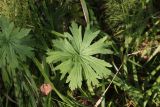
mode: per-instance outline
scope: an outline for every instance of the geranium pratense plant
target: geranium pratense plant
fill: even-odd
[[[61,78],[63,78],[68,74],[66,82],[69,83],[69,86],[71,90],[73,90],[77,88],[82,86],[82,81],[85,80],[87,81],[87,85],[92,86],[98,85],[99,82],[98,79],[103,79],[101,78],[106,77],[112,74],[108,67],[112,67],[113,66],[109,63],[103,60],[97,58],[92,55],[101,54],[110,54],[113,52],[105,47],[107,47],[107,43],[105,42],[107,38],[108,37],[104,37],[97,41],[93,42],[93,41],[98,35],[100,31],[96,31],[94,32],[89,28],[91,27],[87,26],[83,35],[81,26],[79,26],[75,23],[72,23],[72,25],[70,28],[71,34],[67,32],[63,33],[65,38],[53,41],[54,45],[54,49],[50,50],[47,54],[48,54],[47,61],[49,63],[55,63],[59,62],[55,69],[60,70],[61,74]]]

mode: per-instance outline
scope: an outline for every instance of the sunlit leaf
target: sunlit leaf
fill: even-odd
[[[47,62],[50,63],[54,63],[59,62],[61,63],[57,63],[56,70],[60,70],[61,74],[62,74],[61,79],[67,76],[67,78],[66,82],[69,83],[69,87],[73,90],[77,88],[81,88],[82,84],[83,79],[84,80],[86,81],[88,86],[95,86],[99,84],[98,78],[99,79],[106,78],[110,75],[112,74],[108,67],[112,67],[112,65],[105,61],[92,56],[93,55],[97,54],[101,54],[112,53],[111,50],[105,48],[107,47],[105,41],[106,41],[106,37],[105,37],[101,39],[96,42],[92,43],[94,39],[98,36],[99,31],[93,32],[90,30],[89,25],[85,30],[85,31],[84,35],[83,35],[81,26],[76,25],[78,24],[72,23],[72,25],[70,28],[72,34],[66,33],[64,33],[64,36],[69,38],[59,39],[53,42],[54,43],[53,45],[54,49],[48,52]]]

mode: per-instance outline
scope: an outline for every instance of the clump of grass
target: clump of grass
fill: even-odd
[[[0,15],[4,15],[6,17],[10,20],[15,22],[17,26],[18,25],[25,25],[29,19],[29,15],[30,11],[29,9],[28,0],[22,0],[24,1],[18,0],[4,0],[0,1]]]

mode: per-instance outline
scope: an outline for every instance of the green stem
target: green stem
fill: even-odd
[[[55,93],[62,99],[62,101],[66,102],[68,104],[73,105],[73,103],[71,103],[71,102],[68,98],[64,96],[56,89],[54,85],[50,80],[47,75],[45,71],[41,65],[41,64],[38,60],[37,58],[33,58],[33,60],[36,65],[44,78],[46,82],[50,84]]]

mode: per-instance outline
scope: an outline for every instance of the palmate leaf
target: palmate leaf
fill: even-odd
[[[81,26],[79,26],[75,23],[72,23],[72,25],[70,28],[71,34],[65,32],[63,37],[67,37],[66,38],[53,41],[53,45],[54,49],[49,51],[48,52],[47,62],[50,63],[55,63],[59,64],[55,67],[56,70],[60,70],[62,74],[61,79],[62,79],[66,76],[67,76],[67,80],[65,81],[70,84],[69,85],[70,89],[73,90],[82,86],[82,81],[86,81],[88,86],[95,86],[99,84],[99,79],[105,78],[112,74],[110,70],[107,68],[112,67],[112,65],[103,60],[97,58],[91,55],[102,54],[111,54],[112,52],[111,50],[107,49],[106,50],[107,45],[105,42],[107,38],[105,37],[93,43],[93,41],[98,35],[100,31],[98,31],[92,32],[89,27],[89,26],[86,27],[84,35],[83,35]]]
[[[0,67],[5,67],[7,66],[13,69],[17,68],[19,64],[19,62],[21,62],[25,61],[27,57],[32,57],[33,55],[33,48],[24,43],[24,41],[28,41],[32,40],[30,38],[26,38],[28,35],[30,31],[30,29],[26,29],[22,28],[23,29],[17,28],[16,29],[13,22],[9,22],[4,16],[0,16],[0,61]]]

